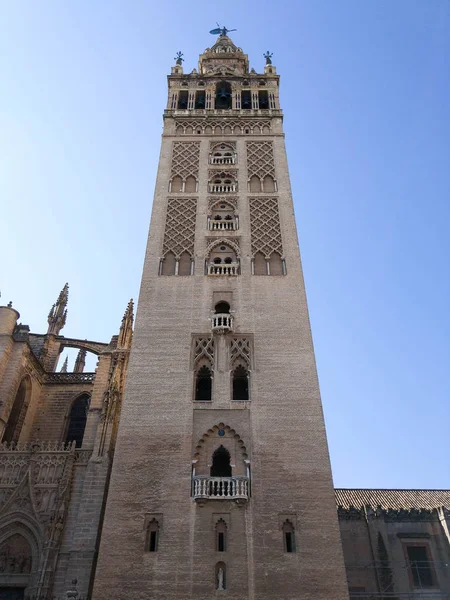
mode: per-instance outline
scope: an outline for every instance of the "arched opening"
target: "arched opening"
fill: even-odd
[[[232,106],[232,95],[231,84],[225,81],[221,81],[216,84],[216,96],[215,109],[230,109]]]
[[[250,192],[260,192],[261,190],[261,182],[259,178],[255,175],[253,175],[250,179],[249,185],[250,189]]]
[[[213,460],[211,467],[210,472],[211,477],[232,477],[232,471],[230,459],[230,454],[228,450],[222,445],[214,451]]]
[[[168,252],[165,256],[162,262],[162,275],[175,275],[175,271],[176,261],[175,256],[172,252]]]
[[[66,444],[75,441],[77,448],[80,448],[82,445],[86,424],[88,411],[90,402],[90,397],[88,394],[84,394],[77,398],[72,405],[68,418],[67,431],[65,439]]]
[[[195,177],[191,176],[188,176],[185,181],[185,192],[188,193],[195,193],[196,191],[196,181]]]
[[[14,400],[8,419],[6,427],[4,432],[2,441],[9,443],[18,441],[23,426],[31,395],[31,380],[29,376],[25,376],[21,381]]]
[[[212,376],[211,371],[208,367],[204,365],[198,371],[196,376],[195,397],[195,401],[211,401],[212,393]]]
[[[27,539],[18,533],[14,533],[0,546],[0,570],[2,575],[9,574],[30,574],[32,567],[32,549]],[[6,595],[0,597],[13,598],[13,599],[23,597],[24,586],[19,588],[11,588],[22,592],[22,596]],[[2,586],[0,589],[2,592],[6,589]]]
[[[185,251],[181,254],[179,262],[178,275],[183,276],[187,276],[191,275],[191,258],[188,252]]]
[[[267,275],[267,265],[265,257],[263,253],[258,251],[255,255],[254,260],[254,275]]]
[[[232,384],[233,390],[232,399],[235,400],[242,401],[249,400],[249,383],[248,372],[246,368],[240,365],[233,371],[233,375]]]
[[[265,178],[264,176],[263,184],[263,188],[264,192],[274,192],[275,190],[275,183],[273,178],[269,175],[268,174]]]
[[[171,183],[171,187],[170,191],[173,193],[179,193],[183,191],[182,185],[184,185],[180,176],[174,176],[172,179]]]
[[[228,302],[224,301],[219,301],[215,306],[215,313],[218,314],[229,314],[230,312],[230,306]]]
[[[270,275],[283,275],[283,269],[282,260],[280,256],[277,252],[273,252],[270,257],[269,262]]]

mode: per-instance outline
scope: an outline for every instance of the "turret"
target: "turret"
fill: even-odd
[[[11,302],[6,306],[0,306],[0,334],[12,335],[14,329],[17,321],[20,315],[16,310],[12,308],[12,304]]]

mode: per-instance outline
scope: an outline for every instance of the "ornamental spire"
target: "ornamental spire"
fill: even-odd
[[[86,356],[86,350],[82,348],[83,349],[80,349],[77,355],[74,367],[74,372],[77,373],[81,373],[84,371]]]
[[[66,283],[60,293],[58,297],[57,301],[52,307],[48,316],[48,323],[49,325],[47,333],[48,334],[58,335],[60,331],[64,326],[66,322],[67,312],[68,295],[69,289],[68,283]]]
[[[68,369],[68,356],[66,356],[66,357],[61,368],[60,372],[63,373],[67,373]]]
[[[120,348],[130,348],[131,344],[133,331],[134,311],[134,306],[133,301],[134,300],[130,299],[123,317],[119,333],[117,347]]]

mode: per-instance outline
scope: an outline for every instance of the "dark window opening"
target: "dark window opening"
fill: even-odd
[[[268,94],[267,90],[261,90],[258,92],[259,100],[259,108],[262,109],[267,109],[269,106]]]
[[[197,401],[211,401],[212,381],[210,368],[204,366],[200,368],[197,374],[196,382],[195,399]]]
[[[408,546],[407,551],[408,559],[410,563],[410,568],[413,580],[414,587],[433,587],[434,583],[432,570],[426,546]]]
[[[222,80],[221,82],[217,83],[216,88],[216,98],[215,109],[230,109],[232,106],[232,101],[231,84]]]
[[[286,552],[290,553],[294,552],[294,549],[293,536],[292,532],[285,532],[285,536]]]
[[[238,366],[233,373],[233,400],[249,400],[248,372],[243,366]]]
[[[232,470],[230,462],[230,454],[226,448],[222,445],[216,449],[213,455],[213,460],[210,472],[211,477],[232,477]]]
[[[179,91],[178,102],[178,108],[181,109],[186,109],[188,105],[188,91]]]
[[[65,443],[69,443],[75,441],[77,449],[82,446],[90,400],[89,396],[83,395],[76,400],[73,404],[68,419],[68,425]]]
[[[295,538],[295,533],[293,525],[288,521],[286,521],[283,526],[284,547],[284,551],[288,553],[296,553]]]
[[[251,109],[252,107],[251,92],[248,90],[243,90],[241,94],[241,105],[243,109]]]
[[[219,302],[215,305],[215,313],[218,314],[229,314],[230,312],[230,306],[228,302],[223,301]]]
[[[204,109],[205,107],[205,92],[203,91],[198,91],[196,92],[195,103],[195,109]]]
[[[213,261],[214,263],[215,264],[221,264],[222,261],[220,257],[216,257],[216,259],[215,257]]]
[[[231,257],[226,257],[224,260],[225,263],[227,264],[231,264],[233,261]]]
[[[149,551],[152,552],[156,552],[157,550],[157,531],[151,531],[150,534]]]
[[[224,552],[225,550],[225,536],[224,532],[219,532],[218,534],[217,547],[218,545],[217,550],[220,552]]]

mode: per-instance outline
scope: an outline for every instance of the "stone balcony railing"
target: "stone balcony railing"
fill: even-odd
[[[219,184],[211,183],[209,185],[209,192],[212,193],[233,193],[237,191],[237,185],[234,183],[229,184],[223,183]]]
[[[213,156],[212,158],[211,156],[211,160],[210,164],[217,165],[217,164],[221,165],[226,164],[235,164],[235,158],[232,156]]]
[[[194,476],[193,481],[193,496],[195,500],[200,500],[204,499],[211,500],[248,500],[249,496],[249,479],[245,476],[223,477]]]
[[[215,231],[233,231],[237,229],[235,220],[215,220],[213,219],[209,221],[209,229]]]
[[[214,314],[211,319],[211,323],[212,331],[216,333],[224,333],[231,332],[233,328],[233,319],[232,315],[228,314]]]
[[[237,276],[239,273],[239,263],[219,264],[212,263],[208,265],[208,276]]]
[[[59,372],[57,373],[47,373],[45,379],[46,383],[57,384],[72,384],[93,383],[95,378],[95,373],[91,373],[87,372],[83,373],[67,372]]]

